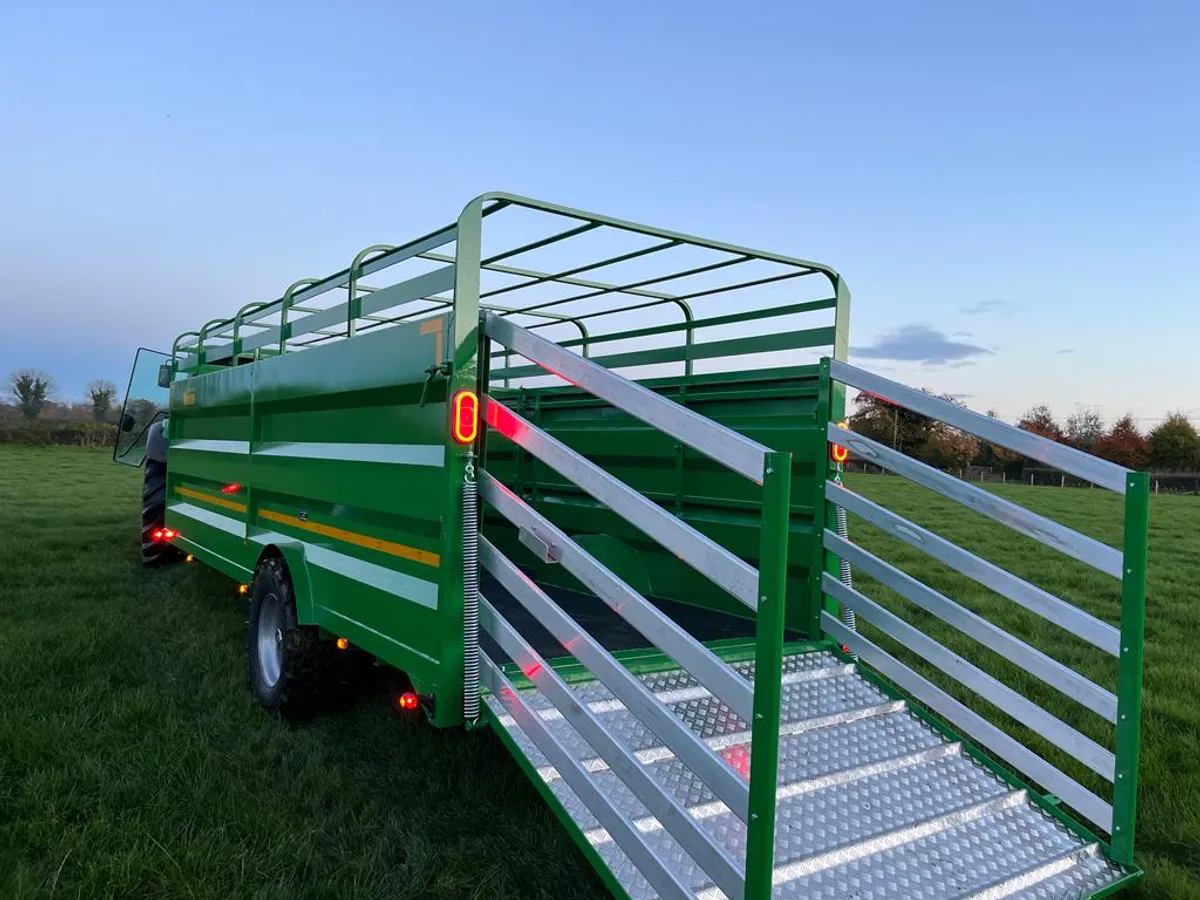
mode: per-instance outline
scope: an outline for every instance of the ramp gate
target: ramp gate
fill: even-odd
[[[772,871],[791,467],[790,454],[775,452],[488,312],[485,324],[486,336],[763,486],[759,571],[498,402],[486,399],[486,423],[617,513],[756,613],[756,678],[753,685],[513,493],[485,472],[481,476],[481,496],[519,530],[522,542],[546,560],[559,563],[751,726],[753,751],[748,785],[721,757],[488,541],[481,540],[481,563],[551,634],[661,739],[668,750],[695,772],[747,827],[746,860],[738,860],[704,831],[686,808],[647,773],[637,757],[608,734],[601,722],[486,599],[481,597],[481,625],[642,802],[728,897],[768,896]],[[644,835],[592,784],[588,772],[555,737],[507,679],[498,661],[482,656],[483,681],[662,897],[693,897],[691,889],[653,852]]]
[[[1120,668],[1115,691],[1097,684],[828,528],[823,533],[831,569],[842,560],[1112,724],[1114,749],[1099,744],[941,644],[933,640],[872,599],[826,572],[822,584],[827,597],[894,639],[1103,778],[1112,787],[1111,796],[1099,796],[836,618],[836,605],[822,613],[823,629],[921,703],[1111,836],[1110,857],[1120,864],[1132,865],[1133,855],[1140,721],[1149,492],[1149,477],[838,361],[824,361],[822,370],[835,382],[864,391],[1124,496],[1124,546],[1116,549],[865,437],[829,424],[828,439],[868,461],[969,508],[1117,580],[1120,585],[1119,628],[1104,621],[838,484],[825,484],[828,504],[841,508],[1117,659]]]
[[[608,690],[612,699],[589,702],[550,666],[486,598],[480,597],[480,625],[537,689],[540,706],[510,681],[501,660],[481,655],[482,683],[614,842],[660,897],[768,897],[780,886],[836,861],[835,853],[782,868],[775,865],[777,798],[793,790],[778,780],[791,457],[754,442],[493,313],[484,313],[485,337],[762,485],[761,568],[755,569],[493,398],[484,398],[487,424],[632,524],[756,613],[754,680],[716,656],[515,493],[483,470],[480,496],[519,531],[520,542],[543,562],[560,564],[744,722],[750,723],[749,781],[705,739],[566,613],[511,560],[485,539],[480,544],[481,565]],[[1054,806],[1059,801],[1109,835],[1108,858],[1131,867],[1136,781],[1148,493],[1146,477],[933,398],[840,362],[822,362],[823,396],[843,385],[872,393],[1126,495],[1126,546],[1122,552],[831,423],[826,437],[839,445],[1118,579],[1122,585],[1121,627],[1116,628],[830,480],[824,484],[829,526],[842,508],[1073,633],[1121,662],[1117,692],[1101,686],[850,541],[831,526],[824,533],[825,573],[812,592],[813,617],[820,631],[930,711],[946,729],[956,729],[1051,795],[1020,789],[935,821],[939,829],[1035,801],[1082,836],[1052,859],[1002,879],[978,896],[1016,896],[1022,885],[1053,889],[1065,871],[1109,888],[1130,876],[1097,856],[1101,844]],[[1115,753],[909,624],[841,577],[844,563],[887,586],[1115,726]],[[1111,800],[1095,793],[854,629],[854,617],[893,638],[1114,785]],[[692,770],[716,799],[691,808],[647,769],[665,754]],[[634,750],[611,732],[601,717],[613,703],[638,718],[663,744],[652,752]],[[648,838],[664,828],[712,881],[699,891]],[[616,774],[649,815],[630,821],[612,794],[598,788],[592,777],[599,767]],[[728,812],[745,824],[745,856],[736,854],[701,823]],[[857,845],[854,853],[881,853],[891,840],[916,841],[922,825]],[[563,718],[598,756],[583,760],[549,721]],[[957,731],[954,742],[928,756],[958,753]]]

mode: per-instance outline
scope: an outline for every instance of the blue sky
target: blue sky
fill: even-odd
[[[1102,2],[759,4],[748,11],[726,3],[450,3],[107,3],[4,4],[0,12],[0,374],[27,364],[50,370],[69,398],[96,376],[123,384],[135,346],[165,347],[176,333],[256,299],[273,299],[294,278],[341,269],[361,246],[413,236],[450,220],[470,196],[496,188],[827,262],[845,274],[853,291],[852,359],[908,382],[966,396],[971,405],[1013,416],[1042,401],[1064,417],[1078,403],[1097,405],[1108,419],[1130,410],[1147,422],[1178,408],[1200,417],[1200,5]]]

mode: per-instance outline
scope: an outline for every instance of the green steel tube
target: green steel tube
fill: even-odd
[[[771,897],[774,860],[774,840],[780,720],[782,664],[785,616],[791,481],[791,453],[773,451],[765,456],[756,638],[749,813],[745,867],[746,877],[744,897],[748,900],[767,900]]]
[[[821,613],[828,603],[830,613],[837,614],[836,603],[831,599],[827,601],[821,586],[821,574],[827,571],[838,575],[837,559],[824,549],[821,533],[825,527],[836,527],[836,513],[825,500],[825,486],[829,473],[829,450],[824,424],[832,419],[833,396],[836,387],[830,375],[830,358],[822,358],[819,367],[820,375],[815,416],[819,427],[812,436],[814,444],[810,451],[810,458],[815,460],[812,501],[814,533],[816,537],[813,543],[810,561],[809,594],[804,618],[806,639],[815,640],[822,638]]]
[[[1149,519],[1149,475],[1145,472],[1132,472],[1127,475],[1124,518],[1124,558],[1121,595],[1121,641],[1118,684],[1118,716],[1116,728],[1116,773],[1111,851],[1114,861],[1132,866],[1135,834],[1137,787],[1140,748],[1145,600]]]
[[[347,312],[347,337],[355,336],[357,319],[361,317],[361,300],[358,296],[358,280],[361,275],[361,269],[363,264],[369,256],[386,254],[396,249],[393,245],[381,244],[376,244],[361,250],[354,258],[349,269]]]
[[[599,343],[682,331],[689,328],[712,327],[834,308],[838,302],[835,297],[821,300],[720,315],[686,321],[626,330],[597,336],[592,343]],[[580,315],[571,318],[579,321],[647,307],[639,305],[635,307],[627,307]],[[579,345],[579,340],[559,342],[561,346],[568,347]],[[540,323],[529,326],[530,330],[542,327],[549,323]],[[655,301],[656,304],[674,301]]]
[[[288,322],[288,313],[294,303],[294,294],[299,289],[320,283],[321,279],[315,278],[302,278],[295,282],[286,289],[281,299],[280,320],[279,354],[283,355],[286,351],[286,344],[290,336],[290,330]]]
[[[211,330],[233,323],[233,319],[227,318],[225,319],[213,319],[209,321],[202,326],[199,332],[199,337],[197,345],[197,357],[198,367],[202,367],[205,363],[204,343]]]
[[[595,213],[563,206],[512,193],[496,191],[480,195],[472,203],[492,203],[485,210],[484,215],[488,215],[508,205],[525,207],[583,221],[594,221],[618,229],[646,235],[671,238],[683,243],[693,244],[725,252],[746,254],[789,265],[802,266],[824,274],[833,282],[838,278],[838,273],[830,267],[806,259],[796,258],[707,239],[694,235],[670,231]]]
[[[447,380],[444,408],[448,420],[450,410],[449,399],[462,390],[481,391],[478,379],[480,272],[484,212],[481,202],[469,204],[460,215],[457,227],[453,327],[445,349],[451,365]],[[444,622],[443,641],[437,656],[448,673],[452,673],[461,688],[455,694],[438,696],[438,717],[448,722],[462,722],[466,683],[465,672],[467,657],[474,654],[479,633],[468,633],[464,623],[472,621],[477,615],[478,596],[468,596],[465,590],[464,525],[462,517],[457,515],[445,518],[441,559],[443,600],[439,601],[438,614]],[[456,444],[449,436],[449,421],[444,426],[447,444],[446,471],[451,475],[444,480],[444,509],[461,509],[463,485],[467,477],[467,466],[472,448]]]
[[[240,308],[235,315],[234,322],[232,344],[232,363],[237,366],[241,351],[241,343],[240,330],[243,318],[246,314],[260,310],[271,304],[263,301],[256,301],[247,304]]]
[[[690,377],[693,373],[692,347],[694,343],[695,330],[694,327],[694,315],[690,305],[683,300],[674,301],[684,314],[686,325],[685,350],[685,376]]]
[[[200,333],[197,331],[185,331],[176,337],[172,345],[172,362],[176,363],[181,350],[184,349],[181,345],[181,341],[188,337],[195,337],[199,338]]]

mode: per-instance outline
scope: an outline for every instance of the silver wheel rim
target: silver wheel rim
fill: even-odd
[[[283,606],[276,593],[270,593],[263,599],[259,609],[257,635],[258,665],[263,682],[269,688],[275,687],[280,678],[282,667],[284,618]]]

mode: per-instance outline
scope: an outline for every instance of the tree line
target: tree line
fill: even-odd
[[[84,400],[75,402],[60,401],[58,387],[52,376],[38,369],[24,368],[10,373],[7,383],[8,397],[0,401],[0,442],[36,444],[64,444],[98,446],[111,443],[116,433],[116,420],[120,413],[116,384],[106,379],[95,379],[86,386]]]
[[[1031,407],[1017,424],[1019,428],[1093,454],[1130,469],[1200,473],[1200,434],[1184,413],[1173,413],[1147,433],[1143,434],[1129,413],[1107,428],[1094,408],[1080,408],[1060,424],[1046,404]],[[27,368],[12,372],[7,380],[12,403],[0,402],[0,442],[104,444],[114,439],[118,413],[116,384],[104,379],[93,380],[86,386],[84,401],[72,403],[57,402],[57,386],[53,378],[41,370]],[[852,430],[943,469],[962,470],[975,466],[1018,474],[1025,465],[1020,455],[864,391],[854,401],[855,410],[848,420]],[[959,406],[966,406],[957,397],[927,393]]]
[[[1096,409],[1080,408],[1060,424],[1046,404],[1030,408],[1017,423],[1017,427],[1100,457],[1127,468],[1160,472],[1200,472],[1200,433],[1184,413],[1173,413],[1144,435],[1129,413],[1107,428]],[[978,467],[1018,474],[1025,464],[1019,454],[902,407],[873,394],[862,392],[854,400],[854,412],[849,419],[851,430],[943,469],[957,470]],[[956,398],[925,392],[961,407],[966,405]],[[987,413],[995,419],[995,410]]]

